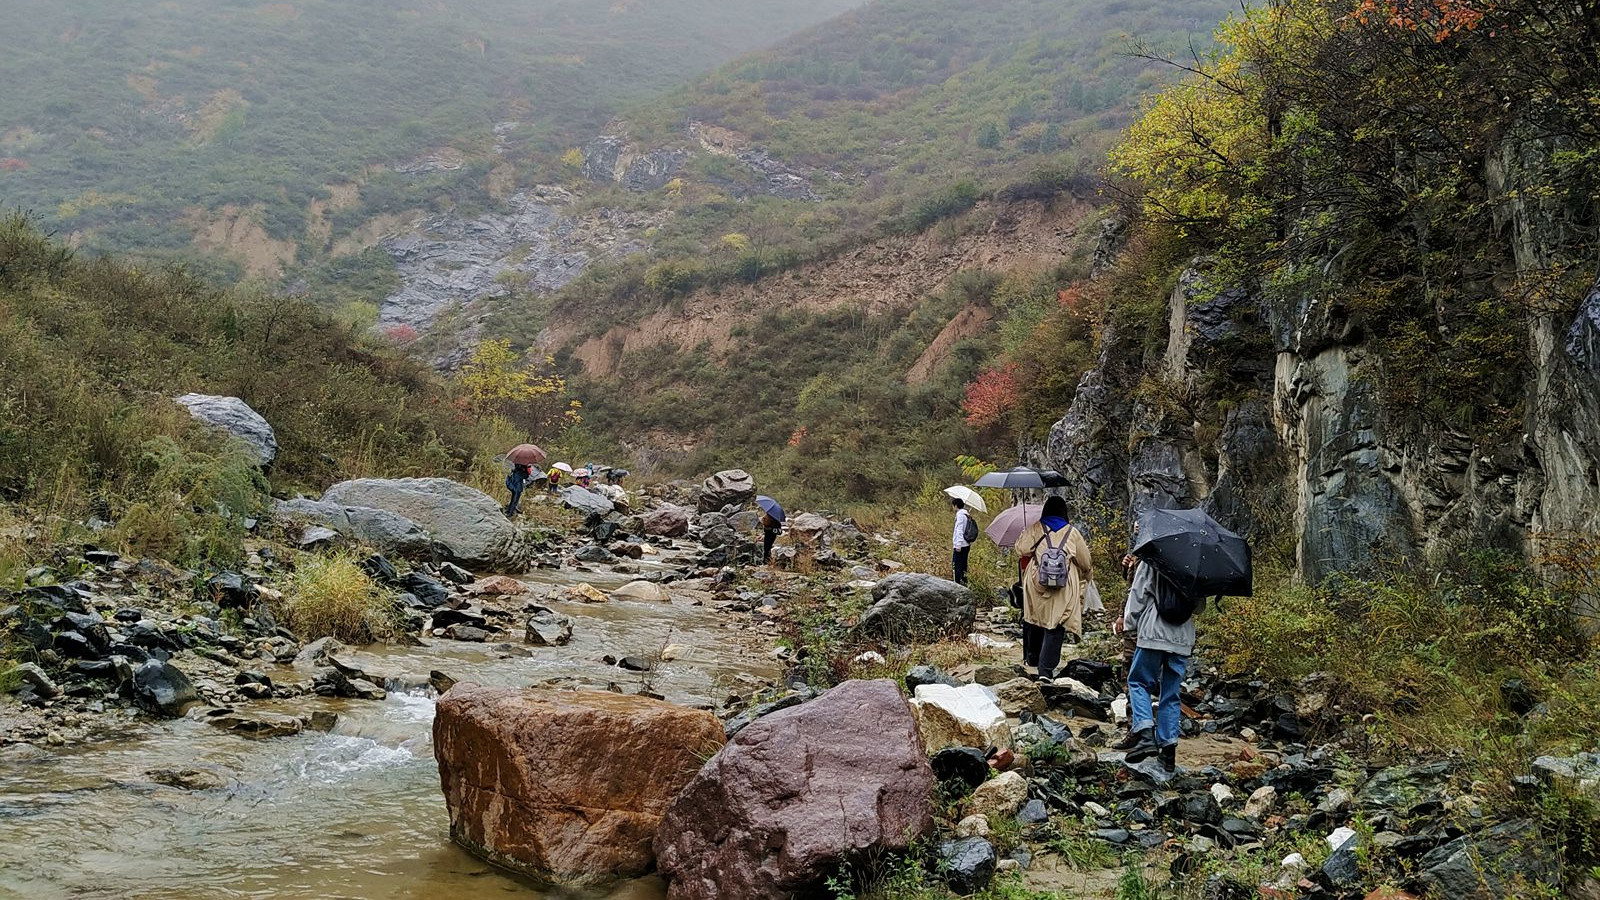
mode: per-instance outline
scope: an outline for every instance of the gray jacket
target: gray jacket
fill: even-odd
[[[1191,656],[1196,640],[1196,620],[1205,607],[1205,599],[1201,599],[1197,605],[1195,615],[1182,625],[1174,625],[1161,618],[1157,609],[1158,576],[1154,568],[1141,561],[1137,567],[1123,613],[1124,629],[1136,635],[1137,647],[1163,651],[1186,657]]]

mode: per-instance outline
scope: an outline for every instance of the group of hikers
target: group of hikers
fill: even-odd
[[[1187,582],[1181,587],[1166,556],[1135,555],[1155,545],[1153,533],[1121,559],[1120,571],[1129,586],[1122,612],[1112,623],[1112,631],[1122,637],[1130,724],[1129,734],[1114,747],[1136,763],[1156,756],[1167,771],[1174,771],[1181,720],[1180,688],[1196,641],[1195,615],[1204,608],[1204,595],[1201,586],[1249,589],[1249,552],[1241,540],[1198,511],[1171,513],[1174,522],[1163,523],[1168,536],[1230,538],[1238,546],[1233,554],[1193,555],[1180,566]],[[996,542],[1017,552],[1017,581],[1011,588],[1012,603],[1021,609],[1024,671],[1042,681],[1055,680],[1068,634],[1081,640],[1085,610],[1104,610],[1094,578],[1090,546],[1083,533],[1069,521],[1066,499],[1049,495],[1041,507],[1017,506],[1007,513],[1023,513]],[[557,491],[568,476],[577,487],[615,493],[627,470],[590,464],[578,469],[560,461],[541,473],[532,464],[513,457],[506,485],[511,494],[505,515],[514,517],[527,486],[542,481],[549,491]],[[953,579],[966,585],[971,549],[981,533],[967,501],[986,512],[981,497],[966,487],[949,488],[955,513],[951,542]],[[774,499],[759,495],[762,564],[768,563],[786,517],[782,508]],[[1220,559],[1223,571],[1216,579],[1202,581],[1200,568],[1216,568]],[[1018,467],[1032,475],[1061,476]],[[1197,540],[1185,542],[1192,548],[1201,546]]]
[[[1122,636],[1130,723],[1128,735],[1113,747],[1124,752],[1129,763],[1157,757],[1168,772],[1174,771],[1181,720],[1180,689],[1196,639],[1194,615],[1204,604],[1169,597],[1164,604],[1161,593],[1178,590],[1155,567],[1129,553],[1122,558],[1120,567],[1130,586],[1122,613],[1112,624],[1113,632]],[[1057,495],[1046,498],[1038,519],[1025,527],[1015,541],[1018,579],[1011,589],[1014,604],[1021,606],[1024,670],[1043,682],[1055,679],[1068,633],[1081,639],[1085,609],[1103,609],[1094,580],[1091,550],[1082,532],[1069,521],[1066,501]],[[979,532],[966,502],[957,497],[951,501],[955,511],[952,541],[953,580],[966,584],[969,554]],[[1164,614],[1165,609],[1186,608],[1187,614]]]
[[[568,463],[558,461],[547,470],[539,471],[532,464],[513,461],[505,482],[510,498],[504,510],[506,518],[513,518],[518,514],[522,497],[530,485],[542,483],[545,490],[554,493],[559,491],[565,478],[570,477],[574,485],[591,490],[599,478],[605,485],[619,486],[625,477],[630,474],[628,470],[610,466],[600,466],[590,463],[581,468],[575,469]]]

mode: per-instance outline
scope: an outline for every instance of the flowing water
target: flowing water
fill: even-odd
[[[0,761],[0,898],[400,898],[567,897],[580,895],[536,887],[474,858],[452,844],[430,740],[434,701],[423,693],[392,693],[382,703],[304,698],[259,705],[299,713],[328,708],[341,717],[335,731],[253,741],[189,719],[159,723],[120,740],[95,743],[26,761]],[[374,650],[384,668],[424,675],[433,668],[482,684],[525,685],[560,677],[577,686],[602,688],[615,681],[629,693],[645,685],[679,703],[717,702],[731,693],[749,694],[752,678],[778,674],[752,641],[720,614],[679,600],[670,605],[620,601],[594,605],[552,604],[575,619],[573,642],[562,648],[533,648],[534,657],[501,659],[485,646],[433,640],[425,647]],[[221,777],[224,788],[194,791],[158,785],[148,773],[162,769],[195,769]],[[601,655],[655,656],[670,644],[676,656],[645,676],[604,665]],[[627,900],[653,900],[663,895],[659,881],[648,877],[593,896]],[[268,674],[288,681],[307,677],[288,668],[267,668]],[[571,584],[573,573],[557,573],[530,580]],[[583,576],[601,587],[622,582],[610,576]]]

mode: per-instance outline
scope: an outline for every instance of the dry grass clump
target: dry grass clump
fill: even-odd
[[[281,614],[291,629],[307,641],[329,635],[345,643],[362,644],[388,640],[399,631],[399,616],[393,596],[374,582],[351,557],[343,555],[306,555],[298,563],[290,583],[285,586]]]

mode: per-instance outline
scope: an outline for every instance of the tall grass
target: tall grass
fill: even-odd
[[[279,611],[291,630],[306,640],[330,636],[347,643],[364,644],[390,639],[398,633],[400,623],[394,595],[373,582],[352,557],[344,555],[308,555],[299,557],[293,575],[283,592],[285,596]]]

